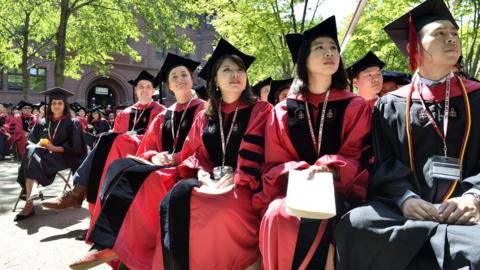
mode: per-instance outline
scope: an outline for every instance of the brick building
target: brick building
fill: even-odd
[[[95,104],[118,106],[132,104],[134,99],[133,88],[127,81],[135,78],[142,69],[144,69],[155,75],[161,67],[164,59],[169,51],[163,48],[158,48],[154,45],[146,43],[145,38],[137,42],[130,44],[138,53],[142,58],[141,62],[136,62],[132,59],[126,56],[116,55],[110,63],[113,67],[108,76],[101,76],[97,74],[90,68],[86,67],[80,79],[76,80],[66,77],[64,84],[64,88],[75,93],[75,96],[69,99],[70,102],[76,101],[84,105],[92,103],[92,98],[95,98]],[[29,101],[33,103],[39,102],[44,99],[38,92],[54,87],[54,74],[53,70],[54,66],[54,62],[47,62],[30,70],[32,85],[32,89],[29,93]],[[205,55],[212,52],[212,42],[216,35],[216,33],[211,25],[207,23],[203,23],[198,29],[182,29],[191,39],[196,44],[196,50],[194,55],[186,55],[195,60],[204,62],[203,59]],[[9,71],[3,73],[0,77],[0,103],[16,103],[22,99],[22,74],[17,74],[13,71]],[[173,97],[164,90],[162,95],[166,98],[164,103],[168,105],[173,102]],[[169,52],[179,53],[177,49]]]

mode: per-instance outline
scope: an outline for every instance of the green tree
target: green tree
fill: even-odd
[[[279,79],[291,76],[293,65],[284,37],[287,33],[301,32],[321,20],[316,13],[323,0],[318,0],[314,2],[316,8],[308,13],[306,7],[309,1],[302,1],[294,0],[288,1],[266,0],[199,0],[196,7],[199,13],[211,14],[211,21],[219,35],[226,39],[244,52],[255,56],[256,60],[249,70],[249,77],[252,82],[270,76]],[[303,9],[302,16],[295,16],[294,10],[299,4]]]
[[[408,71],[408,62],[383,29],[388,24],[409,10],[418,1],[410,0],[401,1],[391,0],[370,0],[364,10],[349,42],[345,50],[342,54],[343,59],[346,66],[350,65],[365,55],[370,49],[387,64],[384,70]],[[346,26],[351,20],[347,18],[344,22]],[[344,34],[342,33],[338,36],[342,37]],[[345,29],[349,27],[341,27]]]
[[[79,77],[83,65],[89,65],[101,73],[107,73],[111,66],[107,63],[116,55],[126,55],[140,62],[141,58],[135,50],[131,47],[131,43],[143,38],[149,42],[164,47],[176,47],[185,52],[192,52],[194,47],[191,41],[184,35],[178,35],[178,28],[197,24],[197,18],[191,10],[190,1],[152,0],[56,0],[61,11],[55,43],[55,84],[63,85],[64,75],[75,78]]]
[[[459,21],[460,31],[460,36],[462,44],[464,71],[471,76],[478,77],[480,74],[480,35],[480,1],[476,0],[477,1],[457,0],[453,8],[457,21]]]
[[[55,12],[51,9],[45,1],[34,0],[22,1],[14,1],[0,0],[0,5],[3,9],[0,9],[0,35],[2,39],[0,47],[0,60],[3,64],[3,69],[17,69],[21,70],[23,87],[22,92],[23,98],[28,100],[28,92],[31,87],[30,72],[30,68],[44,61],[44,52],[48,50],[51,42],[54,37],[55,30],[53,26],[52,18]]]

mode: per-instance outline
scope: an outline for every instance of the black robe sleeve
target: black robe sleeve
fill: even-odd
[[[69,137],[63,144],[59,145],[64,148],[65,154],[75,157],[79,157],[84,155],[86,151],[86,146],[83,134],[83,130],[79,121],[72,119],[70,123],[65,123],[71,127],[65,127],[65,130],[69,130],[69,134],[65,134]]]
[[[408,166],[396,157],[400,154],[397,150],[403,143],[397,138],[398,129],[406,130],[403,125],[403,121],[388,121],[394,114],[405,115],[397,112],[393,102],[388,102],[387,97],[378,102],[373,112],[372,125],[372,143],[375,160],[374,172],[372,177],[369,182],[368,197],[378,199],[387,203],[396,204],[405,194],[409,190],[414,192],[418,191],[414,184],[414,175]]]
[[[39,142],[44,136],[42,135],[44,134],[45,122],[46,121],[42,120],[35,125],[32,131],[29,135],[28,140],[29,141],[35,144]]]

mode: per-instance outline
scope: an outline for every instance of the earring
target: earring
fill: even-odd
[[[219,87],[217,85],[216,89],[217,93],[219,91]]]

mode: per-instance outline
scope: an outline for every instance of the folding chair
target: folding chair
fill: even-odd
[[[70,191],[72,189],[71,185],[69,183],[71,177],[73,173],[73,169],[69,169],[67,176],[62,175],[61,171],[60,171],[56,173],[56,177],[57,177],[61,178],[64,182],[65,183],[63,191],[65,192],[67,189],[67,187]],[[18,196],[18,197],[16,201],[12,210],[12,212],[15,212],[18,204],[21,199],[25,200],[27,199],[25,195],[25,193],[24,195],[21,189]],[[34,198],[34,200],[37,199],[39,199],[43,201],[43,194],[40,190],[38,198]]]

